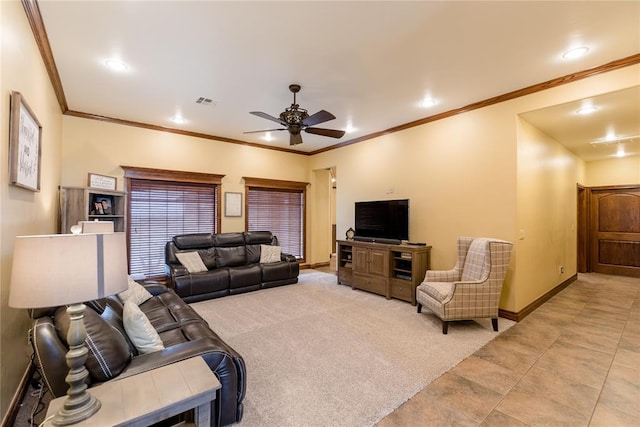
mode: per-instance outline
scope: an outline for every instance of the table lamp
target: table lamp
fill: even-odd
[[[119,293],[128,288],[127,271],[126,242],[124,233],[103,234],[53,235],[19,236],[15,239],[9,298],[9,306],[16,308],[37,308],[67,305],[70,322],[67,338],[69,348],[66,359],[69,370],[66,381],[69,385],[65,402],[53,419],[51,424],[61,426],[74,424],[90,417],[100,409],[100,401],[88,392],[85,380],[89,374],[84,365],[89,351],[85,346],[86,332],[83,319],[85,307],[84,302]]]

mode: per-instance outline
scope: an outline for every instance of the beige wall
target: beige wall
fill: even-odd
[[[333,206],[331,201],[332,193],[330,172],[326,169],[322,169],[312,171],[312,184],[308,191],[308,199],[313,201],[309,217],[309,224],[313,224],[313,232],[307,241],[306,246],[311,254],[309,264],[321,263],[325,263],[329,261],[330,255],[333,251],[331,243],[331,223]]]
[[[575,206],[576,184],[585,182],[585,165],[547,137],[528,127],[524,130],[518,114],[637,85],[640,81],[640,66],[633,66],[502,103],[313,156],[311,169],[337,166],[337,233],[340,238],[348,227],[353,226],[354,202],[360,200],[410,198],[410,240],[424,241],[432,245],[432,266],[436,269],[451,268],[455,262],[455,238],[460,235],[497,237],[513,241],[516,245],[502,297],[501,309],[517,312],[566,279],[575,271],[575,241],[571,229],[576,220]],[[559,203],[552,221],[536,199],[546,192],[548,198],[539,203]],[[518,240],[519,229],[524,229],[527,237],[522,241]],[[529,149],[533,151],[533,165],[527,166]],[[556,272],[559,265],[565,265],[565,273],[561,275]],[[541,278],[537,273],[540,264],[546,270]]]
[[[243,176],[306,182],[312,183],[313,174],[309,167],[309,156],[216,141],[74,117],[65,116],[63,122],[62,186],[87,186],[87,173],[91,172],[118,177],[118,189],[123,187],[123,172],[120,165],[221,174],[225,175],[222,181],[222,192],[244,192]],[[222,232],[244,231],[245,227],[245,209],[241,218],[222,216]],[[313,253],[313,246],[308,246],[307,262],[327,262],[328,258],[317,261],[318,254]],[[308,221],[315,208],[315,198],[307,196],[307,215]],[[310,241],[311,227],[307,227],[307,241]],[[311,184],[307,189],[309,195],[315,191]]]
[[[516,122],[512,117],[496,125],[496,121],[507,113],[502,104],[453,117],[314,156],[312,169],[337,165],[337,236],[342,239],[346,229],[353,226],[354,201],[410,198],[410,240],[427,243],[433,246],[431,258],[433,269],[451,268],[455,262],[455,241],[459,235],[490,236],[514,241],[516,225]]]
[[[635,157],[615,158],[598,161],[586,162],[586,181],[585,185],[591,187],[597,186],[616,185],[640,184],[640,156],[633,156]]]
[[[0,417],[4,417],[22,376],[27,369],[30,354],[27,339],[27,331],[30,323],[26,311],[7,307],[10,283],[11,265],[14,239],[16,235],[47,234],[56,232],[57,216],[57,186],[60,180],[60,160],[62,115],[21,4],[17,1],[0,1],[0,130],[0,296]],[[41,192],[35,192],[9,185],[8,170],[8,129],[11,91],[21,92],[41,124],[42,129]],[[34,259],[34,269],[37,263]]]
[[[518,287],[510,303],[519,311],[563,281],[577,273],[577,234],[576,230],[577,208],[577,183],[583,181],[585,163],[557,142],[521,118],[518,124],[518,188],[517,217],[518,237],[515,248],[517,255],[515,268],[518,279]],[[560,267],[565,271],[560,274]]]

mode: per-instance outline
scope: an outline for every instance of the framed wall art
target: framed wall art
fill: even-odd
[[[114,215],[113,206],[113,196],[97,194],[93,194],[91,198],[89,209],[89,216],[100,215]]]
[[[92,188],[96,188],[112,190],[116,190],[117,177],[115,177],[102,175],[93,173],[88,173],[88,186]]]
[[[242,216],[242,193],[238,192],[225,192],[225,216],[230,217],[238,217]]]
[[[10,103],[9,156],[9,168],[10,184],[15,185],[33,191],[40,191],[40,187],[42,139],[42,127],[35,115],[20,92],[12,91]]]

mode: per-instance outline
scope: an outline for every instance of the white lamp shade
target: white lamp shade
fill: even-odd
[[[19,236],[15,239],[9,299],[9,306],[17,308],[29,308],[52,307],[89,301],[122,292],[128,288],[126,248],[125,233],[102,234]]]

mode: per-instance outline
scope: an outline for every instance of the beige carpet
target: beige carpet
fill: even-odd
[[[296,284],[192,304],[218,334],[244,357],[247,367],[247,391],[242,426],[366,426],[373,425],[433,380],[497,336],[491,327],[489,319],[461,322],[450,325],[448,335],[441,334],[441,322],[431,314],[417,314],[415,307],[407,303],[337,285],[335,275],[305,269]],[[505,330],[514,323],[500,318],[500,331]]]

